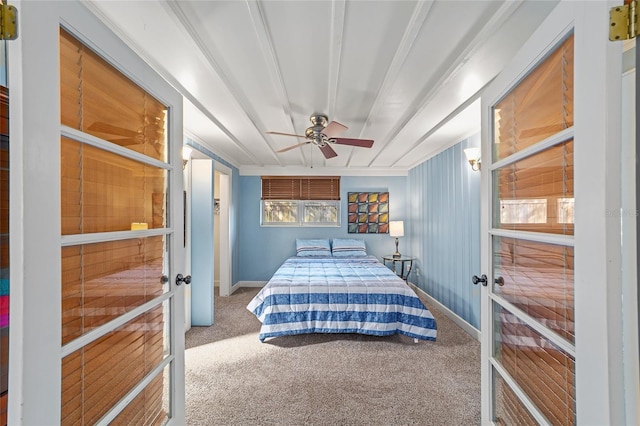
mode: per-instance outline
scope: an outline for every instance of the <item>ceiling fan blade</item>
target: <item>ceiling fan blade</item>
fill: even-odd
[[[322,133],[323,133],[329,138],[331,138],[336,135],[348,129],[348,127],[342,124],[335,121],[331,121],[323,130]]]
[[[278,132],[268,131],[267,134],[279,135],[286,136],[291,136],[295,137],[306,138],[306,136],[302,135],[293,134],[289,133]]]
[[[338,155],[329,144],[325,144],[324,146],[319,146],[319,148],[322,152],[326,159],[329,159],[337,156]]]
[[[334,138],[336,144],[345,145],[355,146],[360,147],[371,148],[374,142],[374,140],[361,139],[343,138]]]
[[[118,135],[121,136],[134,137],[138,135],[138,131],[128,129],[121,127],[102,122],[95,122],[89,125],[87,129],[93,131],[108,134]]]
[[[279,153],[288,151],[293,149],[310,143],[309,141],[305,142],[297,144],[281,149],[277,151],[275,151]]]

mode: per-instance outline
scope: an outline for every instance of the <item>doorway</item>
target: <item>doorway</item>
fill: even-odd
[[[220,237],[216,239],[217,243],[214,250],[214,256],[216,260],[215,267],[215,273],[219,283],[220,296],[226,297],[233,293],[231,269],[232,261],[231,231],[231,216],[230,211],[232,192],[232,169],[221,163],[215,160],[214,167],[217,187],[218,191],[214,192],[214,196],[218,204],[217,213],[214,217],[214,224],[217,223],[217,229]]]
[[[195,149],[191,152],[187,172],[187,241],[186,245],[188,262],[191,266],[193,280],[191,290],[190,306],[186,310],[192,313],[187,321],[196,326],[209,326],[214,324],[214,301],[216,292],[221,296],[228,296],[232,293],[231,282],[231,258],[230,217],[232,170],[227,166],[212,159],[209,153]]]

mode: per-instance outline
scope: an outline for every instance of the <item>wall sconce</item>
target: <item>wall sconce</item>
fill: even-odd
[[[396,249],[393,255],[394,258],[400,258],[401,256],[398,250],[398,241],[399,243],[398,237],[404,237],[404,232],[403,221],[389,221],[389,233],[390,237],[395,237],[395,243]]]
[[[473,171],[479,171],[481,168],[481,160],[480,158],[481,152],[480,148],[476,147],[464,149],[464,153]]]
[[[182,149],[183,167],[184,170],[189,160],[191,155],[192,149],[191,147],[185,145]]]

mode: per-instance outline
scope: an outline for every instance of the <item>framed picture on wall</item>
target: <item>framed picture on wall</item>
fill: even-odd
[[[373,233],[384,234],[388,233],[389,213],[389,192],[348,192],[348,233]]]

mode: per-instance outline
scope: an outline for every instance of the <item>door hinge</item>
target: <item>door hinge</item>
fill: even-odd
[[[637,14],[637,0],[633,0],[622,5],[610,9],[610,25],[609,40],[614,41],[630,39],[634,38],[638,35]]]
[[[14,6],[3,3],[0,6],[0,40],[13,40],[17,38],[17,10]]]

